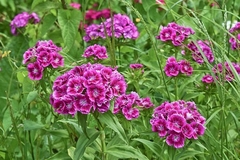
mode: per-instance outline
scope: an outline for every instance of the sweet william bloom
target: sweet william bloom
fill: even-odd
[[[141,64],[135,63],[137,64],[130,64],[129,68],[130,67],[132,69],[139,69],[143,68],[143,65]]]
[[[196,104],[193,102],[188,101],[186,102],[182,100],[177,100],[179,101],[171,102],[164,102],[159,106],[154,109],[154,113],[152,115],[152,120],[151,118],[150,123],[152,126],[152,130],[153,132],[157,132],[160,138],[166,138],[166,142],[169,146],[173,146],[175,148],[183,148],[185,139],[196,139],[200,136],[204,134],[205,130],[204,123],[205,125],[205,119],[197,110]]]
[[[192,75],[193,71],[193,68],[190,64],[190,63],[184,60],[182,60],[179,62],[179,66],[180,72],[188,76]]]
[[[182,133],[178,133],[173,131],[167,136],[166,141],[166,143],[170,146],[174,146],[176,148],[182,148],[184,146],[185,138]]]
[[[94,44],[94,45],[87,47],[85,51],[84,52],[83,57],[87,58],[92,57],[94,57],[94,59],[104,59],[108,58],[107,51],[105,46],[97,45],[99,44]]]
[[[33,23],[35,24],[40,22],[40,19],[36,13],[31,13],[31,14],[27,12],[23,12],[15,16],[13,20],[11,21],[10,25],[11,29],[11,33],[14,35],[17,35],[17,30],[18,28],[22,28],[26,26],[27,24],[32,22]]]
[[[210,75],[208,74],[204,76],[203,75],[202,82],[205,83],[210,84],[214,82],[214,78]]]
[[[71,7],[79,10],[81,6],[81,4],[74,2],[70,3],[70,5]]]
[[[101,64],[94,64],[88,63],[80,66],[76,66],[72,69],[56,78],[53,85],[53,92],[51,95],[50,102],[53,106],[56,112],[60,114],[68,114],[75,115],[77,111],[83,114],[87,114],[97,112],[103,113],[108,111],[110,107],[110,101],[121,94],[125,94],[127,84],[126,83],[123,76],[118,72],[115,68],[107,67]],[[72,97],[71,103],[67,103],[68,97]],[[118,89],[113,95],[112,88]],[[116,81],[114,86],[112,81]]]
[[[42,78],[43,74],[43,69],[41,65],[37,62],[33,62],[35,63],[29,63],[27,66],[28,71],[28,75],[31,80],[40,80]]]
[[[178,63],[167,63],[165,67],[164,66],[164,71],[167,76],[170,77],[176,77],[179,73],[179,67]]]

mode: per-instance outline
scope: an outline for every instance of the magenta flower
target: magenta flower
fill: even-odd
[[[194,42],[191,42],[187,45],[188,47],[192,52],[192,56],[193,60],[195,60],[197,63],[202,64],[204,63],[204,59],[202,55],[203,53],[207,59],[209,63],[212,63],[214,61],[214,57],[213,53],[211,49],[207,43],[200,40],[198,41],[197,42],[198,47]],[[199,50],[200,49],[202,50]]]
[[[152,131],[154,132],[158,132],[158,134],[160,137],[164,137],[166,136],[168,131],[167,126],[167,121],[164,119],[157,119],[153,122],[152,123]]]
[[[179,67],[178,63],[167,63],[165,67],[164,66],[164,70],[165,74],[169,77],[174,77],[178,75],[179,73]]]
[[[72,96],[82,94],[83,90],[84,92],[85,87],[83,85],[84,81],[86,81],[84,78],[80,77],[74,77],[70,79],[69,80],[67,83],[67,90],[66,92],[70,95],[74,95]]]
[[[180,72],[188,76],[192,75],[193,71],[193,69],[189,62],[185,61],[186,60],[181,60],[179,63],[178,61],[179,65]]]
[[[185,138],[182,133],[178,133],[173,131],[167,136],[166,141],[166,143],[170,146],[174,146],[176,148],[182,148],[184,146]]]
[[[101,38],[106,38],[105,31],[106,29],[106,34],[110,37],[114,36],[116,38],[132,39],[136,39],[139,35],[139,33],[136,26],[135,25],[130,19],[127,15],[115,14],[113,17],[113,21],[112,23],[112,18],[109,18],[107,19],[99,25],[95,24],[93,24],[89,26],[85,29],[86,33],[86,34],[83,38],[83,40],[87,42],[94,39]]]
[[[28,71],[28,75],[31,80],[40,80],[42,78],[43,74],[43,67],[37,62],[33,62],[35,63],[29,63],[27,66]]]
[[[161,104],[161,105],[154,109],[153,118],[149,121],[152,126],[152,131],[158,133],[159,137],[164,138],[166,138],[166,143],[171,146],[175,148],[180,148],[184,146],[185,139],[197,139],[199,135],[200,136],[204,134],[205,130],[204,123],[205,125],[205,119],[197,110],[196,104],[193,102],[186,102],[182,100],[177,100],[179,101],[171,102],[165,102]]]
[[[77,112],[84,114],[88,114],[96,111],[102,113],[107,112],[110,107],[110,101],[114,100],[118,96],[125,93],[127,85],[123,77],[115,68],[107,67],[103,65],[99,64],[95,64],[87,63],[89,64],[84,64],[80,66],[77,66],[60,76],[56,78],[53,84],[53,92],[50,99],[52,104],[55,109],[57,104],[56,112],[60,114],[69,114],[73,115]],[[67,103],[68,97],[72,97],[71,103]],[[113,94],[113,89],[115,89],[115,94]]]
[[[81,6],[81,4],[74,2],[70,3],[70,5],[71,7],[79,10]]]
[[[61,48],[57,46],[50,40],[48,41],[38,41],[34,47],[28,49],[23,55],[23,64],[26,64],[36,62],[41,66],[41,75],[42,73],[46,67],[50,67],[57,68],[64,65],[64,62],[63,57],[57,52],[61,51]],[[42,78],[38,79],[38,78],[34,80],[39,80]]]
[[[205,83],[210,84],[214,82],[214,78],[210,75],[208,74],[204,76],[203,75],[202,82]]]
[[[25,12],[23,12],[15,16],[13,20],[11,21],[10,25],[11,29],[11,33],[14,35],[17,35],[17,30],[18,28],[22,28],[26,26],[28,26],[26,25],[32,21],[35,24],[40,22],[40,19],[36,13],[30,13],[32,14]]]
[[[114,106],[113,113],[116,114],[120,112],[124,115],[127,120],[130,120],[138,118],[140,114],[139,109],[147,109],[151,107],[153,107],[153,103],[149,100],[151,99],[141,99],[137,93],[136,92],[132,92],[129,94],[124,94],[120,96],[119,95],[115,101]],[[139,105],[143,105],[145,100],[150,102],[145,106],[141,106]]]
[[[92,86],[88,86],[87,89],[87,94],[89,98],[92,102],[103,102],[105,99],[105,87],[101,85],[90,85]]]
[[[195,33],[192,29],[188,27],[184,27],[177,24],[173,22],[171,23],[170,23],[166,26],[162,28],[158,36],[156,36],[156,38],[164,42],[169,41],[171,41],[174,46],[180,46],[184,43],[185,39],[186,39],[191,35]]]
[[[93,108],[93,103],[92,103],[87,95],[78,95],[75,101],[74,102],[74,106],[75,106],[77,111],[81,112],[83,114],[88,114],[90,113],[92,108]]]
[[[141,64],[135,63],[137,64],[130,64],[129,68],[130,67],[132,69],[139,69],[143,68],[143,65]]]
[[[167,120],[168,121],[167,126],[168,124],[168,129],[171,130],[176,131],[174,132],[180,133],[181,131],[182,126],[186,124],[186,119],[181,115],[177,114],[173,114],[169,116]]]
[[[104,59],[108,58],[106,47],[95,44],[94,45],[87,47],[87,48],[84,52],[83,57],[87,58],[92,57],[94,57],[94,59]]]
[[[240,36],[239,32],[240,28],[240,22],[238,22],[228,31],[234,35],[234,37],[230,37],[229,42],[231,45],[232,50],[236,50],[240,48],[240,42],[239,44]]]
[[[52,57],[53,58],[51,54],[47,54],[49,53],[45,51],[41,51],[38,55],[37,53],[37,60],[39,63],[40,64],[45,68],[46,67],[50,65],[52,61]]]

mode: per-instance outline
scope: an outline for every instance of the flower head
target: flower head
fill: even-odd
[[[60,114],[69,114],[73,115],[77,112],[84,114],[88,114],[97,111],[103,113],[109,110],[110,106],[110,101],[121,94],[125,93],[127,85],[125,81],[123,76],[115,69],[110,67],[107,67],[101,64],[95,64],[87,63],[89,64],[84,64],[80,66],[77,66],[60,76],[55,79],[53,86],[53,92],[51,95],[51,103],[56,112]],[[72,97],[71,108],[75,108],[70,110],[65,109],[66,107],[66,97]],[[112,81],[116,81],[113,84]]]
[[[182,148],[184,145],[185,139],[196,139],[200,136],[204,134],[205,129],[204,125],[205,123],[205,119],[197,110],[196,104],[193,102],[188,101],[186,102],[182,100],[177,100],[179,101],[171,102],[165,102],[161,104],[161,105],[154,109],[153,118],[149,121],[152,126],[152,131],[158,133],[159,137],[164,138],[166,138],[166,142],[169,146],[173,146],[175,148]]]
[[[17,30],[18,28],[22,28],[26,26],[29,23],[33,23],[35,24],[40,22],[40,20],[39,16],[35,13],[33,13],[23,12],[15,16],[13,20],[11,21],[10,25],[12,34],[15,35],[17,34]]]

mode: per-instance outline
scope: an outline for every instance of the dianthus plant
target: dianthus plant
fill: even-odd
[[[154,112],[152,116],[153,116],[150,122],[152,126],[152,131],[158,133],[159,137],[164,138],[166,138],[166,142],[169,146],[173,146],[175,148],[180,148],[184,147],[184,143],[186,139],[198,139],[198,136],[200,136],[204,134],[205,130],[205,118],[198,112],[196,104],[193,102],[181,100],[177,100],[179,101],[169,102],[165,102],[163,103],[159,106],[154,109]]]
[[[56,78],[53,84],[53,92],[51,95],[50,102],[53,107],[57,113],[62,114],[69,114],[74,115],[78,112],[83,114],[87,114],[97,111],[103,113],[110,109],[110,101],[115,97],[125,93],[127,86],[123,76],[115,68],[107,67],[101,64],[95,64],[87,63],[89,64],[84,64],[80,66],[77,66],[65,73]]]
[[[42,40],[44,41],[38,41],[34,47],[28,49],[23,55],[23,64],[27,65],[28,73],[29,78],[32,80],[38,80],[42,79],[43,75],[43,72],[45,68],[49,67],[53,68],[57,68],[64,65],[64,60],[61,54],[59,53],[62,49],[54,44],[51,40],[46,41]]]

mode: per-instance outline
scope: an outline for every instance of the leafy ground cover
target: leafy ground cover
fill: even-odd
[[[222,1],[205,0],[201,1],[181,0],[113,0],[87,1],[53,0],[49,1],[41,0],[26,1],[2,0],[0,4],[0,43],[0,103],[0,139],[0,159],[47,160],[114,160],[129,159],[152,160],[182,160],[186,159],[215,160],[236,160],[240,158],[240,88],[240,59],[239,55],[240,25],[239,14],[240,4],[236,1]]]

